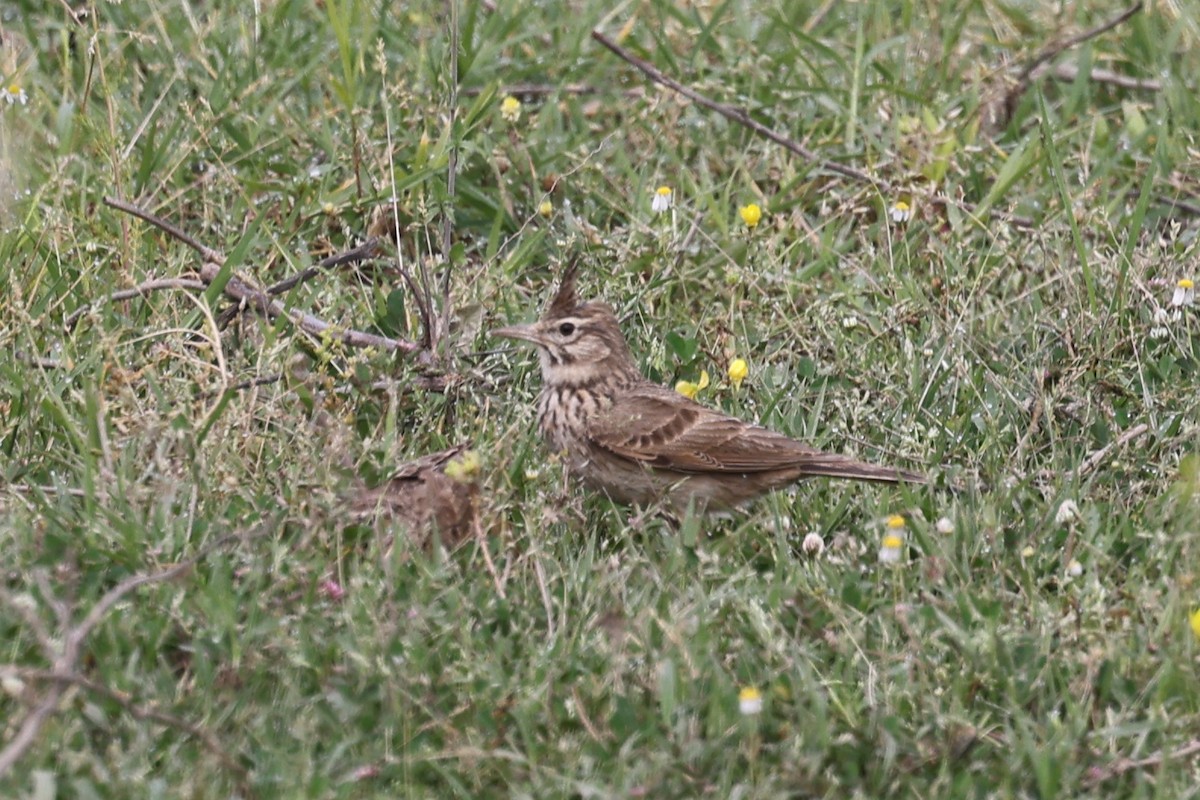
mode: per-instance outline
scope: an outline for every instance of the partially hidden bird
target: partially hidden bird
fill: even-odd
[[[537,405],[538,426],[552,453],[563,453],[569,481],[572,477],[622,503],[646,505],[664,500],[675,511],[692,509],[698,512],[730,509],[805,477],[823,476],[889,483],[925,483],[926,477],[911,471],[870,464],[844,455],[822,452],[782,434],[707,407],[671,389],[653,383],[641,374],[610,306],[600,301],[580,302],[576,294],[576,267],[568,267],[549,306],[538,322],[495,329],[490,335],[527,341],[537,346],[543,381]]]
[[[375,488],[361,490],[350,500],[349,509],[353,518],[363,520],[382,518],[397,522],[413,543],[426,549],[436,541],[448,550],[454,549],[469,538],[479,523],[478,456],[465,443],[400,464],[393,470],[387,481]]]

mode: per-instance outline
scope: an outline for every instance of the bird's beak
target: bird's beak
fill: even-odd
[[[491,331],[490,336],[494,337],[515,339],[527,341],[536,344],[540,344],[540,338],[537,333],[533,324],[527,325],[518,325],[499,328]]]

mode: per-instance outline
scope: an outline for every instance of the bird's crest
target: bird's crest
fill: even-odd
[[[560,281],[558,289],[547,309],[546,316],[551,317],[567,316],[576,310],[579,305],[576,293],[576,279],[578,272],[579,259],[573,259],[565,270]]]

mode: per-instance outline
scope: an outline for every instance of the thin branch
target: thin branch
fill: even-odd
[[[151,293],[156,291],[182,289],[189,289],[202,291],[207,288],[206,284],[198,280],[181,278],[172,279],[156,279],[148,280],[134,287],[113,292],[108,296],[84,305],[72,312],[66,319],[64,324],[67,331],[71,331],[80,318],[106,303],[110,303],[137,297],[145,297]]]
[[[1141,759],[1133,759],[1121,758],[1111,765],[1106,767],[1096,767],[1091,770],[1084,781],[1084,786],[1090,788],[1131,771],[1148,768],[1158,767],[1165,762],[1178,761],[1194,756],[1200,755],[1200,739],[1193,739],[1172,751],[1166,752],[1162,751]]]
[[[632,54],[597,29],[590,32],[593,38],[620,58],[638,69],[654,82],[667,87],[701,105],[753,131],[810,162],[830,171],[877,188],[883,194],[888,194],[890,187],[887,181],[873,177],[857,169],[822,157],[815,152],[774,131],[753,119],[742,109],[715,101],[666,75],[652,64]]]
[[[182,561],[171,567],[155,573],[134,575],[122,581],[103,595],[99,601],[91,607],[81,622],[74,626],[67,635],[64,648],[77,650],[113,607],[126,596],[140,587],[171,580],[189,571],[203,555]]]
[[[610,91],[610,89],[587,84],[577,83],[562,85],[557,84],[524,83],[520,84],[501,85],[496,91],[499,96],[513,96],[519,99],[542,99],[556,95],[564,95],[584,97]],[[615,92],[615,94],[628,100],[643,99],[646,95],[645,89],[639,86]],[[475,97],[490,89],[486,87],[461,87],[459,96]]]
[[[1060,42],[1047,46],[1026,66],[1018,78],[1020,84],[1028,85],[1034,71],[1063,52],[1087,41],[1095,38],[1119,26],[1143,9],[1143,2],[1138,1],[1115,17],[1103,23]]]
[[[1143,3],[1139,1],[1113,18],[1093,28],[1059,42],[1047,46],[1024,67],[1011,87],[1003,93],[997,104],[999,110],[992,122],[998,129],[1007,126],[1011,120],[1020,99],[1034,82],[1042,73],[1043,66],[1066,50],[1111,30],[1129,19],[1142,9]]]
[[[1159,202],[1186,213],[1195,216],[1200,216],[1200,205],[1186,201],[1163,196],[1154,198]],[[1130,192],[1130,197],[1137,198],[1140,194],[1136,189]]]
[[[364,243],[350,250],[330,256],[322,260],[312,267],[304,270],[267,288],[266,293],[273,296],[285,293],[296,286],[308,281],[319,275],[324,271],[345,265],[364,261],[374,257],[379,253],[380,240],[375,236]]]
[[[245,380],[231,386],[217,390],[209,391],[202,394],[200,399],[209,399],[228,392],[236,392],[265,385],[269,385],[280,381],[284,378],[282,372]]]
[[[1124,432],[1115,440],[1097,450],[1087,457],[1080,466],[1078,473],[1081,477],[1093,471],[1115,450],[1146,434],[1151,429],[1148,424],[1142,423]]]
[[[544,84],[524,83],[526,84],[514,84],[500,87],[498,93],[503,96],[509,96],[531,98],[542,98],[557,94],[575,95],[579,96],[597,94],[601,90],[597,87],[585,84],[570,84],[562,85],[550,83]],[[465,87],[459,91],[462,96],[477,96],[485,90],[480,87]],[[628,98],[639,94],[641,90],[626,90],[624,93]]]
[[[1163,83],[1157,80],[1131,77],[1106,69],[1092,66],[1086,76],[1090,82],[1112,85],[1124,89],[1140,91],[1158,92],[1163,90]],[[1071,82],[1077,79],[1080,73],[1079,65],[1068,63],[1063,63],[1055,66],[1047,73],[1054,79],[1066,82]],[[1036,80],[1042,72],[1036,70],[1031,79]]]
[[[654,82],[672,89],[699,104],[749,129],[819,167],[875,188],[881,194],[887,195],[894,191],[890,182],[882,178],[873,177],[862,171],[826,158],[781,134],[774,131],[753,119],[742,109],[715,101],[663,73],[653,65],[629,52],[595,28],[591,33],[591,37],[621,58],[641,71]],[[1020,228],[1029,229],[1034,227],[1033,220],[997,209],[991,209],[990,213]],[[942,196],[939,201],[952,205],[974,215],[975,205]]]
[[[43,369],[64,369],[67,365],[60,360],[35,356],[27,352],[18,350],[14,354],[15,359]]]
[[[67,0],[58,0],[69,18],[77,25],[82,26],[84,20],[89,12],[87,8],[83,8],[78,12],[71,8]]]
[[[204,245],[175,225],[135,205],[113,197],[105,196],[103,201],[106,205],[139,218],[162,230],[193,249],[206,260],[224,264],[224,258],[223,254]]]
[[[244,777],[248,774],[247,769],[236,761],[221,745],[216,736],[200,727],[181,718],[155,708],[138,704],[127,694],[91,680],[78,673],[63,673],[19,667],[12,665],[2,665],[0,669],[0,675],[9,674],[27,681],[61,684],[68,686],[76,686],[103,697],[119,705],[135,719],[152,721],[180,731],[196,739],[226,767]]]
[[[439,375],[415,375],[405,382],[405,386],[400,386],[397,381],[390,379],[383,379],[375,381],[365,387],[360,384],[352,383],[348,385],[361,392],[364,388],[377,392],[385,392],[408,387],[413,387],[432,393],[444,393],[449,386],[461,380],[460,376],[453,374],[441,374]],[[337,391],[344,391],[340,387]]]
[[[48,495],[52,495],[56,494],[74,497],[86,497],[87,493],[85,490],[72,487],[61,488],[56,486],[49,485],[10,484],[4,488],[23,494],[28,494],[43,493]]]
[[[281,303],[272,299],[268,293],[254,287],[236,276],[231,276],[225,285],[222,293],[236,301],[247,303],[269,318],[287,316],[302,330],[316,336],[332,331],[336,339],[349,346],[360,347],[377,347],[385,350],[411,353],[422,349],[420,345],[404,340],[385,337],[349,329],[340,329],[310,314],[294,310],[290,311]],[[201,281],[210,285],[220,272],[225,259],[223,254],[204,245],[169,222],[134,205],[111,197],[106,197],[104,202],[112,207],[143,219],[193,248],[204,257],[205,261],[200,270]]]
[[[238,534],[223,537],[200,551],[197,555],[174,566],[155,573],[135,575],[121,582],[104,594],[79,623],[63,631],[61,649],[53,662],[52,672],[59,674],[74,673],[80,659],[85,640],[119,601],[139,587],[172,579],[192,568],[200,560]],[[42,728],[55,712],[69,684],[55,683],[21,721],[16,733],[0,753],[0,777],[6,775],[34,744]]]
[[[65,692],[66,685],[56,684],[44,695],[41,701],[24,717],[17,732],[0,754],[0,777],[5,776],[33,745],[41,729],[53,714],[59,701]]]
[[[268,294],[235,277],[231,277],[225,285],[224,293],[234,300],[247,303],[260,313],[272,319],[283,316],[287,317],[303,331],[319,337],[328,333],[347,346],[360,347],[376,347],[384,350],[411,353],[422,349],[421,345],[410,341],[386,337],[350,329],[343,329],[326,322],[310,314],[296,310],[289,310],[280,302],[271,298]],[[221,270],[221,264],[207,261],[200,269],[201,278],[207,282],[212,282]]]
[[[493,580],[497,595],[502,599],[506,599],[505,585],[498,574],[488,548],[486,539],[478,512],[476,512],[472,521],[472,530],[476,543],[483,555],[485,566]]]

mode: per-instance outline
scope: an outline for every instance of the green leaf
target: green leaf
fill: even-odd
[[[679,701],[678,696],[678,687],[676,669],[672,659],[666,658],[659,664],[658,675],[659,703],[663,723],[665,727],[670,728]]]
[[[988,193],[975,210],[980,218],[997,202],[1003,198],[1011,188],[1037,164],[1042,155],[1040,147],[1029,145],[1036,140],[1026,139],[1011,153],[1000,170]]]
[[[683,363],[689,363],[695,356],[698,351],[698,342],[692,338],[687,338],[675,332],[668,332],[665,337],[666,343],[671,352]]]
[[[407,330],[406,300],[406,289],[398,288],[393,290],[388,294],[383,308],[377,315],[375,322],[380,331],[389,336],[399,336]]]
[[[492,111],[497,93],[497,83],[492,83],[487,86],[476,98],[461,119],[461,130],[458,132],[460,136],[465,138],[480,122],[489,117]]]

